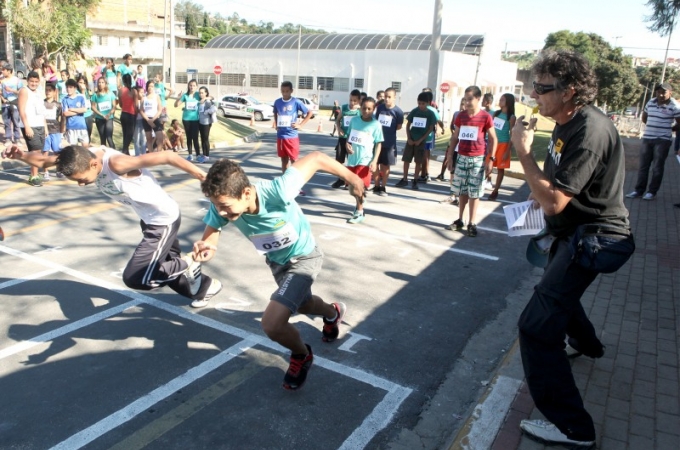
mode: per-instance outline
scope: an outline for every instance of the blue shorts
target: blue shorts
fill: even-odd
[[[434,145],[434,141],[430,141],[425,143],[425,147],[424,150],[427,151],[431,151],[433,149]]]
[[[56,133],[54,134],[50,134],[45,137],[45,141],[43,149],[44,152],[53,151],[51,152],[57,153],[61,151],[60,147],[62,139],[62,133]]]

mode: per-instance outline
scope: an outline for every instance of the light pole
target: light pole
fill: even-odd
[[[667,65],[669,47],[672,34],[674,27],[675,20],[673,20],[673,22],[670,27],[669,31],[667,44],[664,59],[663,67],[660,82],[662,83],[664,82]]]
[[[617,47],[618,39],[622,37],[623,36],[614,36],[615,42],[615,43],[614,47],[616,48]]]

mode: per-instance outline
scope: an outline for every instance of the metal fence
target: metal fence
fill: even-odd
[[[620,134],[625,136],[632,137],[641,137],[645,126],[642,122],[640,118],[628,117],[620,117],[615,124]]]

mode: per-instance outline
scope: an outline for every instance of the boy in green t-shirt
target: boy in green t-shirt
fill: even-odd
[[[297,313],[323,316],[322,341],[331,342],[338,338],[340,324],[346,309],[344,303],[327,304],[319,297],[312,294],[311,285],[321,269],[323,254],[316,244],[308,221],[295,199],[303,186],[317,171],[322,170],[342,178],[350,185],[350,194],[359,200],[363,198],[364,184],[361,179],[335,160],[317,151],[297,160],[282,176],[252,185],[241,167],[230,159],[222,159],[212,166],[201,186],[203,192],[210,200],[212,204],[204,219],[206,226],[202,239],[194,244],[193,255],[196,261],[204,262],[212,259],[216,252],[221,228],[231,222],[251,241],[259,253],[264,255],[278,286],[272,294],[261,321],[264,332],[274,341],[291,350],[290,365],[284,377],[283,385],[285,389],[294,390],[302,387],[313,360],[312,348],[302,340],[298,331],[289,321],[292,314]]]
[[[363,180],[365,189],[369,188],[373,172],[377,172],[377,164],[381,150],[381,144],[384,140],[381,124],[374,118],[375,100],[368,96],[361,104],[361,115],[352,119],[347,130],[347,140],[346,144],[348,169],[357,175]],[[346,221],[351,224],[362,223],[365,218],[363,208],[363,198],[357,199],[356,208],[351,218]]]
[[[336,151],[336,155],[335,159],[343,165],[347,157],[346,147],[347,139],[347,131],[350,121],[355,117],[360,115],[361,93],[359,90],[355,89],[350,92],[349,103],[341,106],[341,111],[336,118],[336,125],[338,132],[338,142],[335,149]],[[335,189],[343,187],[345,183],[342,179],[339,179],[331,185]]]
[[[428,93],[422,91],[417,97],[418,107],[413,109],[409,114],[407,118],[408,123],[406,129],[407,139],[407,143],[404,148],[402,159],[404,166],[403,178],[395,186],[406,186],[408,183],[408,172],[410,163],[415,159],[415,173],[412,185],[412,190],[418,190],[417,177],[421,170],[421,165],[423,162],[425,143],[428,136],[433,130],[437,123],[436,115],[428,109],[429,99]]]

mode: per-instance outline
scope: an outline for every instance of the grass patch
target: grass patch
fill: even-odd
[[[230,144],[252,134],[256,131],[248,126],[248,119],[234,120],[227,118],[222,118],[218,112],[218,121],[213,124],[210,133],[210,140],[212,145],[225,143]],[[172,119],[178,119],[181,123],[182,111],[182,106],[174,108],[174,99],[167,99],[167,111],[169,116],[169,120],[165,130],[169,128]],[[118,112],[115,119],[114,131],[113,138],[116,149],[122,148],[123,138],[122,133],[122,129],[119,118],[121,113]],[[91,137],[92,142],[98,144],[100,141],[98,132],[94,126]]]

